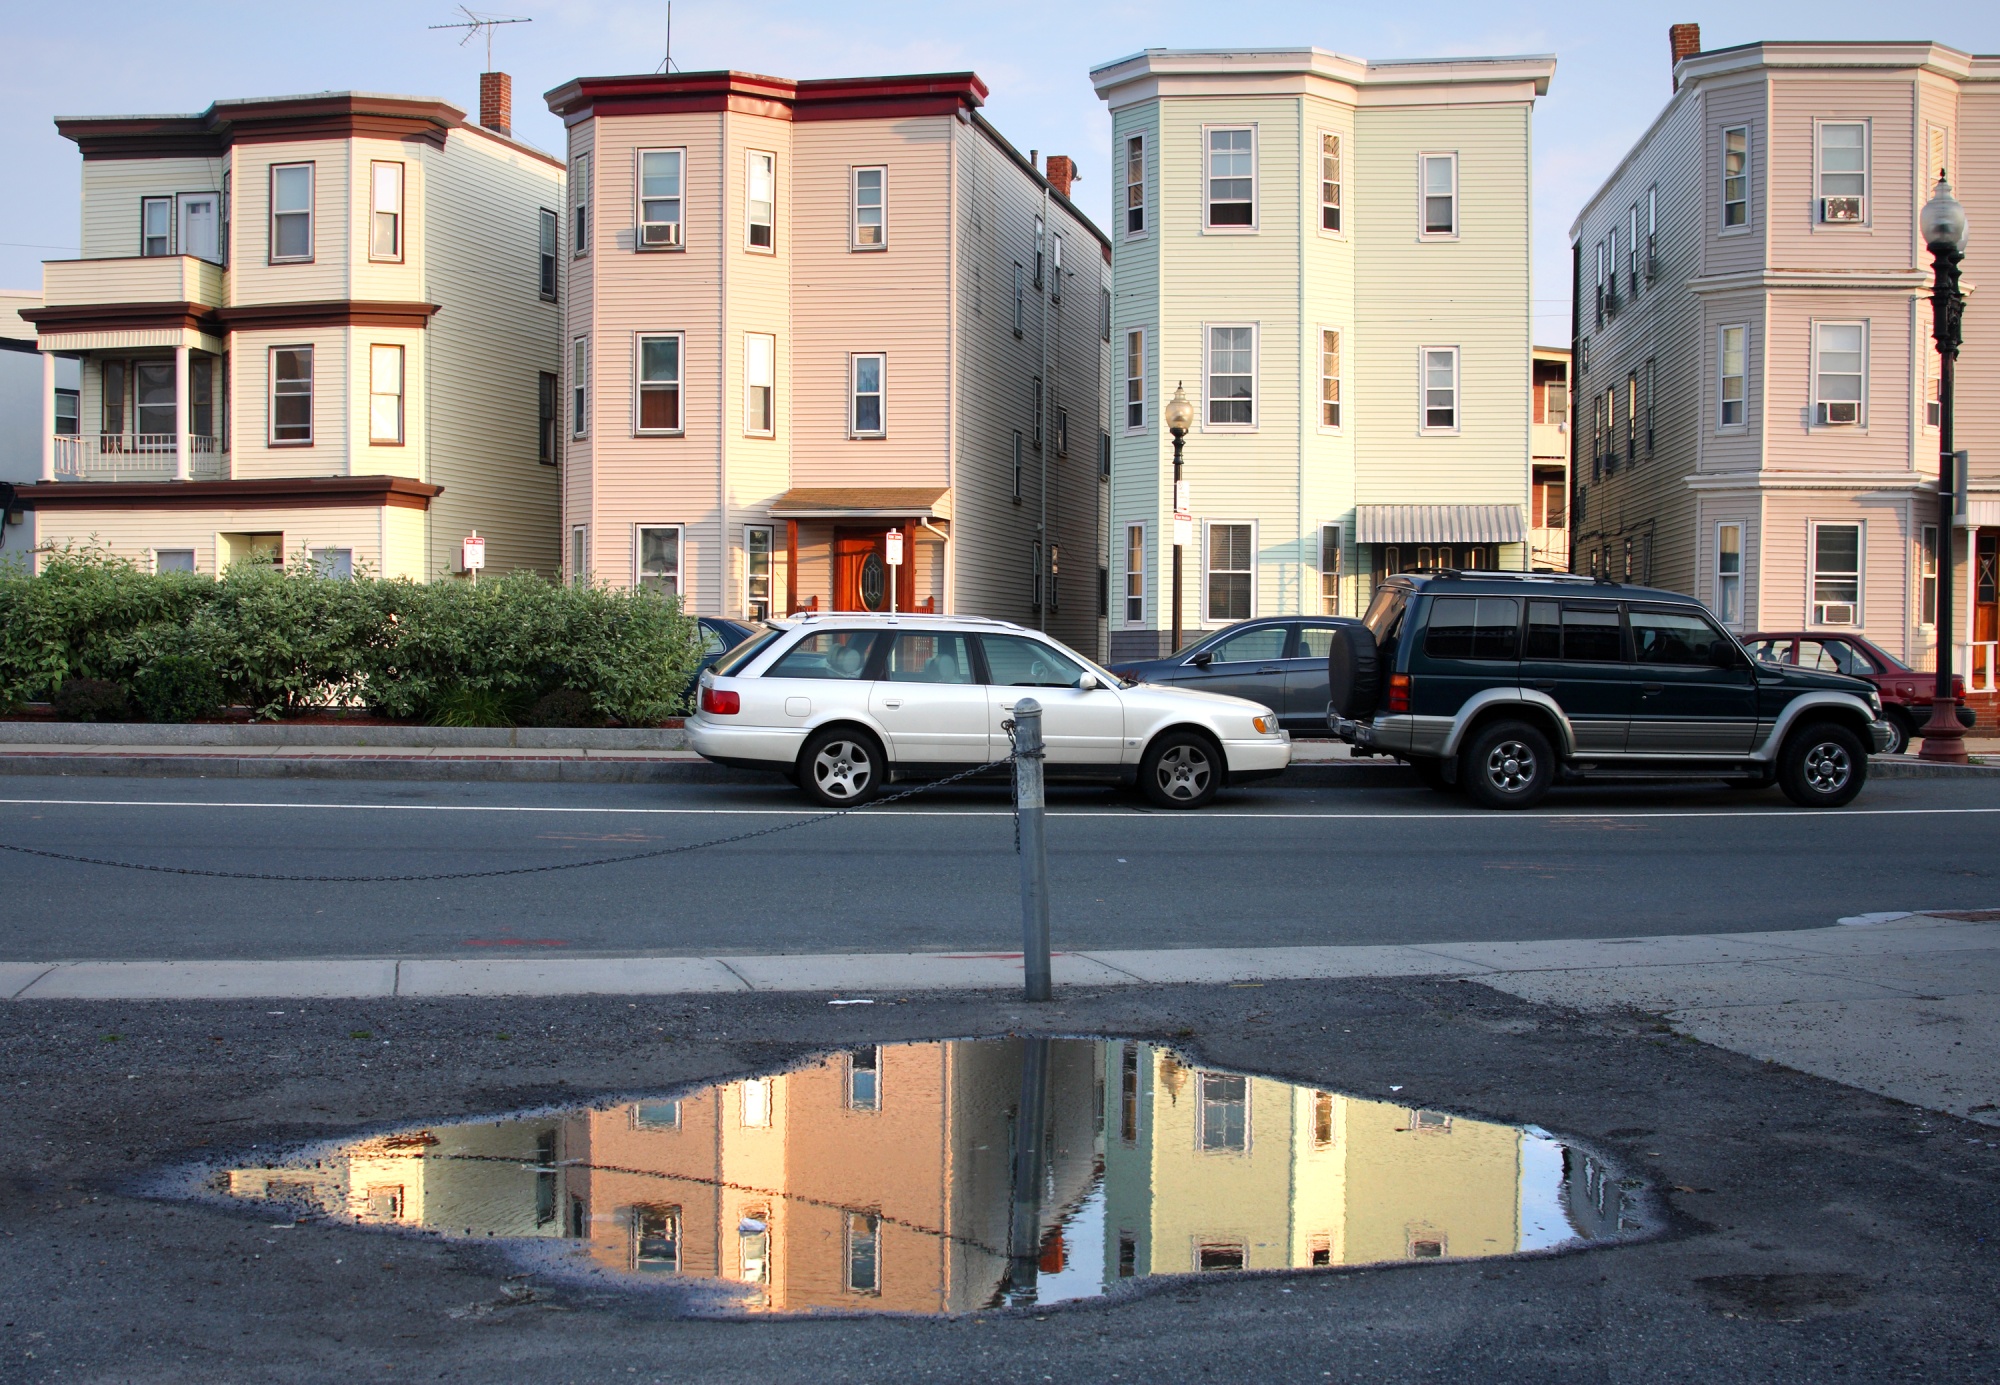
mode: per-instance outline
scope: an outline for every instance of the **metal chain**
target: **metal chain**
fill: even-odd
[[[791,822],[715,839],[626,855],[493,870],[424,874],[357,876],[265,874],[145,864],[68,854],[0,842],[0,850],[60,861],[175,875],[287,883],[410,883],[492,878],[561,871],[641,861],[743,842],[865,812],[942,788],[1013,762],[1013,753],[932,782],[921,784],[855,808],[840,809]],[[1019,847],[1018,808],[1015,815],[1016,851]]]

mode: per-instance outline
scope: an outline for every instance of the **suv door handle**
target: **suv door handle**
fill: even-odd
[[[1274,674],[1282,671],[1278,665],[1263,666],[1256,670],[1256,674]]]
[[[884,706],[891,709],[900,708],[903,702],[899,699],[885,699]]]
[[[1558,687],[1557,681],[1532,681],[1528,685],[1531,689],[1542,692],[1553,693]]]
[[[1664,685],[1659,683],[1646,683],[1641,685],[1641,689],[1642,695],[1648,696],[1658,694],[1664,692]]]

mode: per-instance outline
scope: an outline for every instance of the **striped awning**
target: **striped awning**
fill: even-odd
[[[1363,505],[1356,508],[1355,541],[1362,544],[1517,544],[1525,541],[1522,509],[1515,505]]]

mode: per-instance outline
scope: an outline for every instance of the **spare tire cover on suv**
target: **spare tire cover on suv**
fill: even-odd
[[[1345,619],[1337,622],[1332,634],[1328,657],[1329,704],[1335,713],[1349,720],[1364,721],[1373,717],[1379,700],[1381,681],[1379,652],[1372,631],[1359,619]]]

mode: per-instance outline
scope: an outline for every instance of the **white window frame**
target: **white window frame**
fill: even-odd
[[[569,169],[570,203],[572,214],[572,258],[586,258],[590,252],[591,188],[592,152],[582,151],[573,155]]]
[[[407,351],[403,345],[390,343],[369,343],[367,348],[369,400],[369,443],[376,446],[402,446],[405,441],[405,403],[407,396]],[[392,430],[385,432],[379,426],[382,421],[378,412],[378,401],[394,399],[394,421]],[[393,390],[384,390],[379,365],[382,359],[393,359],[395,376]]]
[[[1123,566],[1123,585],[1120,596],[1120,614],[1123,629],[1144,628],[1149,604],[1148,580],[1149,526],[1143,521],[1132,521],[1124,525]],[[1134,535],[1137,539],[1137,567],[1134,566]]]
[[[316,387],[316,351],[311,343],[287,346],[273,345],[267,349],[267,446],[273,448],[311,447],[314,442],[314,411]],[[281,352],[303,352],[307,361],[306,389],[290,393],[303,393],[307,401],[307,416],[306,435],[302,438],[279,439],[276,435],[276,420],[278,388],[275,357]]]
[[[1951,158],[1952,134],[1951,127],[1928,121],[1925,126],[1924,165],[1919,169],[1918,192],[1919,204],[1927,199],[1941,172],[1949,177],[1952,166]]]
[[[589,336],[579,336],[572,339],[570,357],[571,437],[581,439],[590,436],[590,403],[591,345]]]
[[[569,580],[572,586],[587,584],[589,579],[588,562],[589,557],[587,525],[572,525],[570,531],[569,558],[570,567]]]
[[[1871,335],[1868,321],[1848,319],[1825,320],[1815,319],[1811,323],[1811,406],[1810,425],[1814,430],[1865,431],[1868,423],[1869,364]],[[1858,328],[1860,339],[1859,399],[1852,401],[1830,401],[1822,399],[1822,334],[1826,328]],[[1855,416],[1852,420],[1830,421],[1827,416],[1829,404],[1854,404]]]
[[[1150,430],[1149,403],[1146,389],[1147,333],[1144,327],[1128,328],[1125,334],[1125,398],[1123,402],[1123,432],[1129,436],[1144,434]],[[1137,374],[1132,363],[1136,344]],[[1138,423],[1132,422],[1136,407]]]
[[[776,255],[776,217],[777,197],[776,154],[771,151],[752,149],[745,152],[745,209],[744,248],[747,253]],[[757,219],[755,189],[761,160],[769,197],[765,204],[769,210],[762,222]],[[760,226],[766,232],[767,243],[760,245],[755,242],[754,233]]]
[[[1341,585],[1345,571],[1344,525],[1337,522],[1319,524],[1318,531],[1319,544],[1316,559],[1316,569],[1320,577],[1319,616],[1338,616],[1341,612]],[[1330,570],[1326,558],[1329,552],[1334,556]],[[1328,577],[1332,578],[1332,589],[1328,590]]]
[[[885,352],[850,352],[848,370],[848,437],[856,439],[881,438],[887,436],[887,356]],[[876,362],[877,369],[875,397],[877,401],[877,427],[865,430],[860,424],[860,402],[863,396],[859,388],[860,363],[865,360]]]
[[[267,262],[271,264],[287,264],[310,263],[316,257],[316,164],[310,160],[270,164],[267,179],[267,195],[269,199],[268,221]],[[303,212],[296,209],[279,210],[277,203],[277,188],[281,171],[305,168],[307,188],[306,206]],[[304,216],[306,224],[306,248],[304,253],[285,255],[278,254],[279,227],[277,219],[281,216]]]
[[[648,253],[686,250],[686,231],[690,209],[687,149],[683,146],[660,146],[634,149],[634,250]],[[645,159],[651,155],[674,155],[678,161],[678,191],[671,196],[646,198],[644,182]],[[678,209],[676,217],[649,222],[645,206],[649,202],[674,202]],[[648,230],[656,226],[673,228],[671,232],[655,240],[648,240]]]
[[[887,217],[889,170],[886,164],[852,165],[849,170],[850,252],[871,252],[885,251],[888,247],[888,224]],[[878,239],[873,243],[863,240],[862,205],[860,199],[860,174],[873,172],[879,175],[878,203],[879,223],[876,228],[879,232]]]
[[[1201,145],[1200,160],[1202,228],[1204,234],[1256,234],[1260,228],[1259,199],[1259,160],[1260,150],[1259,129],[1255,122],[1229,122],[1203,125],[1201,129]],[[1246,225],[1229,224],[1219,225],[1212,221],[1213,202],[1210,195],[1213,180],[1210,141],[1212,133],[1223,131],[1247,131],[1250,136],[1250,222]]]
[[[1636,201],[1628,209],[1627,259],[1628,291],[1635,299],[1640,291],[1641,276],[1640,263],[1639,207]]]
[[[1200,588],[1199,597],[1203,626],[1219,626],[1246,619],[1257,619],[1259,614],[1258,569],[1259,542],[1258,521],[1252,518],[1215,518],[1202,520],[1202,561],[1199,574]],[[1217,616],[1212,612],[1210,604],[1210,578],[1218,570],[1213,567],[1214,553],[1213,530],[1218,527],[1247,527],[1250,531],[1249,556],[1249,610],[1244,616]],[[1236,573],[1244,570],[1232,568],[1220,571]]]
[[[742,430],[745,437],[775,438],[777,417],[776,381],[777,373],[777,339],[775,334],[747,332],[743,335],[742,364],[743,369]],[[762,401],[763,418],[757,418],[759,402],[755,391],[766,391]]]
[[[1023,503],[1024,495],[1023,477],[1024,471],[1024,438],[1021,430],[1012,430],[1011,447],[1011,500],[1017,504]]]
[[[1317,230],[1320,235],[1332,239],[1345,239],[1347,235],[1343,213],[1344,169],[1344,152],[1343,138],[1339,132],[1322,129],[1317,131],[1315,150],[1317,179],[1319,188]],[[1327,178],[1328,156],[1326,146],[1328,139],[1334,142],[1331,156],[1333,177]],[[1328,228],[1326,221],[1329,209],[1333,212],[1334,226]],[[1329,183],[1333,190],[1331,202],[1326,196]]]
[[[1649,284],[1656,277],[1657,267],[1658,195],[1657,184],[1649,185],[1647,193],[1647,202],[1645,251],[1646,257],[1644,275]]]
[[[633,336],[633,383],[632,430],[635,436],[681,436],[685,434],[687,401],[686,390],[687,358],[685,334],[681,332],[639,332]],[[643,425],[645,388],[648,383],[659,385],[673,384],[676,398],[675,425],[664,428],[649,428]],[[676,343],[676,374],[672,381],[647,381],[644,377],[644,359],[646,342],[673,339]]]
[[[1202,361],[1200,430],[1204,432],[1227,433],[1255,433],[1260,427],[1260,380],[1261,332],[1257,322],[1223,322],[1202,323]],[[1251,334],[1250,389],[1251,419],[1249,423],[1214,423],[1210,421],[1213,403],[1210,393],[1214,377],[1212,367],[1213,332],[1219,329],[1249,330]]]
[[[1418,241],[1447,241],[1460,239],[1462,227],[1462,211],[1459,183],[1459,153],[1455,150],[1426,150],[1417,154],[1417,213]],[[1428,190],[1429,162],[1434,159],[1449,159],[1451,178],[1452,225],[1449,231],[1429,230],[1428,200],[1431,195]]]
[[[561,218],[557,212],[548,208],[538,208],[538,273],[537,284],[538,296],[542,301],[557,302],[560,286],[559,258]],[[545,279],[547,287],[542,287]]]
[[[1457,345],[1437,344],[1418,347],[1418,430],[1419,435],[1440,436],[1458,435],[1463,430],[1462,369],[1461,348]],[[1429,423],[1429,375],[1430,355],[1436,352],[1450,352],[1452,368],[1452,405],[1453,421],[1450,426],[1434,426]]]
[[[686,525],[676,522],[636,523],[632,526],[632,585],[635,590],[643,588],[645,575],[642,570],[644,534],[650,531],[673,531],[675,535],[675,564],[671,594],[678,596],[685,596],[685,576],[688,566],[686,544]]]
[[[1728,629],[1741,630],[1744,619],[1744,563],[1746,551],[1745,537],[1749,526],[1741,519],[1719,520],[1715,527],[1715,549],[1713,601],[1712,611]],[[1736,546],[1736,569],[1731,573],[1725,566],[1724,533],[1735,530]]]
[[[1024,265],[1018,261],[1014,263],[1013,298],[1013,333],[1018,339],[1024,335],[1025,312],[1026,270]]]
[[[1745,124],[1722,127],[1719,133],[1718,185],[1720,196],[1720,215],[1717,228],[1717,235],[1748,234],[1754,222],[1752,212],[1752,182],[1754,167],[1751,126]],[[1733,199],[1729,194],[1732,177],[1729,171],[1730,137],[1739,133],[1743,136],[1743,166],[1740,174],[1741,196]],[[1733,205],[1742,207],[1742,220],[1735,222],[1729,221],[1730,209]]]
[[[1715,427],[1718,433],[1731,433],[1745,431],[1748,426],[1749,328],[1746,324],[1722,324],[1717,329],[1718,356],[1717,362],[1718,402]],[[1740,374],[1729,374],[1730,336],[1731,332],[1740,333]],[[1742,416],[1733,422],[1728,419],[1728,406],[1732,402],[1738,405]],[[1732,378],[1740,383],[1737,398],[1732,401],[1727,390]]]
[[[368,229],[368,257],[371,262],[401,263],[405,258],[405,235],[404,210],[406,203],[406,166],[400,161],[371,160],[369,168],[369,193],[370,213]],[[378,247],[376,234],[384,217],[388,217],[391,248],[385,251]],[[384,206],[384,190],[393,192],[393,206]],[[385,190],[384,175],[394,187]]]
[[[1063,236],[1059,233],[1051,233],[1051,257],[1050,262],[1051,274],[1049,292],[1051,302],[1060,303],[1062,293],[1063,263]]]
[[[1917,595],[1916,622],[1922,629],[1934,629],[1937,622],[1942,556],[1939,527],[1936,523],[1920,524],[1916,554],[1917,576],[1915,587]]]
[[[1315,373],[1319,384],[1315,407],[1315,427],[1320,434],[1337,435],[1344,431],[1344,383],[1345,349],[1344,331],[1340,328],[1322,325],[1316,331],[1316,357],[1319,363]],[[1326,369],[1326,339],[1329,334],[1334,338],[1334,371],[1329,375]],[[1326,420],[1326,407],[1329,402],[1334,405],[1335,421],[1329,424]],[[1333,399],[1326,398],[1329,381],[1333,388]]]
[[[742,610],[747,619],[766,619],[775,611],[777,570],[774,525],[747,525],[743,527]],[[764,566],[763,576],[767,590],[761,598],[755,594],[754,585],[757,575],[752,567],[757,549],[752,537],[762,535]],[[764,608],[762,615],[758,613],[757,607],[760,601]]]
[[[1866,627],[1865,613],[1866,519],[1818,520],[1808,520],[1806,555],[1806,626],[1812,629],[1859,630]],[[1832,622],[1819,618],[1822,607],[1844,603],[1823,603],[1818,600],[1818,583],[1822,574],[1818,566],[1817,538],[1822,529],[1848,528],[1856,531],[1856,566],[1853,573],[1855,592],[1851,622]],[[1846,577],[1845,571],[1831,574],[1835,578]]]
[[[1125,201],[1122,211],[1122,232],[1125,239],[1144,239],[1149,233],[1147,210],[1147,159],[1149,152],[1146,132],[1126,136],[1124,144],[1124,177]],[[1135,181],[1132,176],[1134,150],[1136,149],[1139,176]],[[1139,224],[1136,230],[1132,226],[1132,212],[1137,210]]]
[[[141,197],[141,257],[150,258],[174,255],[175,244],[174,239],[176,215],[174,197]],[[150,230],[149,222],[157,211],[162,228],[156,238]],[[157,250],[151,249],[149,242],[157,238],[162,246]]]
[[[1813,220],[1815,229],[1842,230],[1862,229],[1870,226],[1872,206],[1872,122],[1864,118],[1834,119],[1814,119],[1814,197]],[[1861,134],[1861,191],[1858,216],[1850,220],[1828,220],[1825,180],[1829,175],[1825,165],[1825,131],[1831,127],[1859,127]],[[1842,170],[1831,176],[1851,176],[1851,171]],[[1853,194],[1835,194],[1840,199]]]
[[[1915,305],[1917,349],[1919,357],[1919,402],[1922,412],[1921,425],[1926,432],[1936,433],[1941,425],[1941,358],[1937,350],[1934,332],[1934,313],[1928,303],[1920,301]]]

